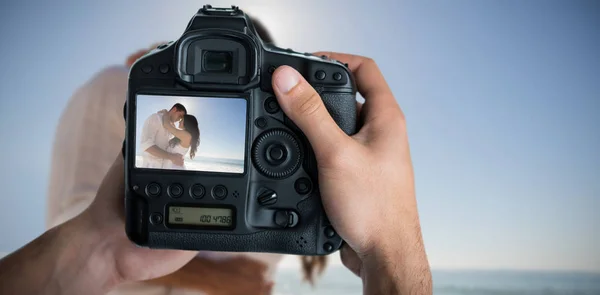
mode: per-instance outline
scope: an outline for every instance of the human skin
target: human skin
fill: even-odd
[[[413,171],[404,116],[387,83],[373,60],[365,57],[335,53],[318,53],[347,63],[356,79],[359,91],[365,99],[365,104],[359,106],[362,125],[358,133],[352,136],[346,135],[334,122],[316,91],[291,67],[281,66],[274,72],[273,87],[282,109],[306,135],[314,150],[317,159],[321,194],[327,215],[339,234],[347,243],[341,250],[342,261],[348,268],[362,279],[364,294],[432,294],[431,275],[422,237],[415,193]],[[135,246],[125,236],[123,212],[124,170],[122,155],[117,155],[111,168],[105,177],[92,204],[80,215],[48,231],[38,238],[0,261],[0,294],[103,294],[126,282],[143,281],[164,277],[180,269],[194,258],[198,252],[191,251],[146,249]]]

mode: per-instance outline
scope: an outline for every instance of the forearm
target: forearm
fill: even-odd
[[[170,159],[171,155],[171,153],[169,153],[166,151],[160,148],[155,145],[154,145],[150,147],[145,151],[156,157],[163,159]]]
[[[432,294],[432,279],[429,265],[422,239],[420,234],[411,234],[403,237],[398,236],[388,245],[377,245],[363,261],[363,269],[361,275],[363,280],[364,294],[387,294],[391,295],[402,294]]]
[[[186,131],[177,129],[173,125],[169,124],[164,124],[163,126],[166,128],[169,133],[175,137],[179,138],[182,141],[189,141],[191,138],[190,134]]]
[[[89,295],[104,294],[116,284],[118,276],[111,272],[112,267],[103,259],[101,253],[105,247],[101,243],[102,239],[87,235],[85,226],[81,223],[68,222],[48,231],[22,248],[0,261],[0,294],[85,294]]]

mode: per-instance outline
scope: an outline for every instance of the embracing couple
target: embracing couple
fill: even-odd
[[[142,152],[142,163],[140,168],[170,169],[185,170],[184,161],[184,156],[189,152],[190,159],[194,159],[200,140],[200,133],[197,119],[193,116],[188,114],[186,108],[181,104],[178,103],[172,106],[170,110],[162,110],[149,116],[144,123],[140,140],[140,148]],[[175,123],[179,123],[176,128]]]

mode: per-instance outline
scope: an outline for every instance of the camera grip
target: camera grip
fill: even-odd
[[[350,93],[328,92],[322,92],[320,95],[329,113],[337,124],[346,134],[351,135],[355,134],[357,130],[357,106],[355,94]]]

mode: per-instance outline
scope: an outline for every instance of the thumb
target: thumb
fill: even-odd
[[[291,120],[301,129],[308,139],[317,156],[335,152],[336,148],[344,145],[346,141],[350,139],[339,127],[328,112],[321,98],[314,88],[303,78],[301,74],[291,67],[287,66],[280,66],[273,74],[272,84],[275,94],[282,109]]]

